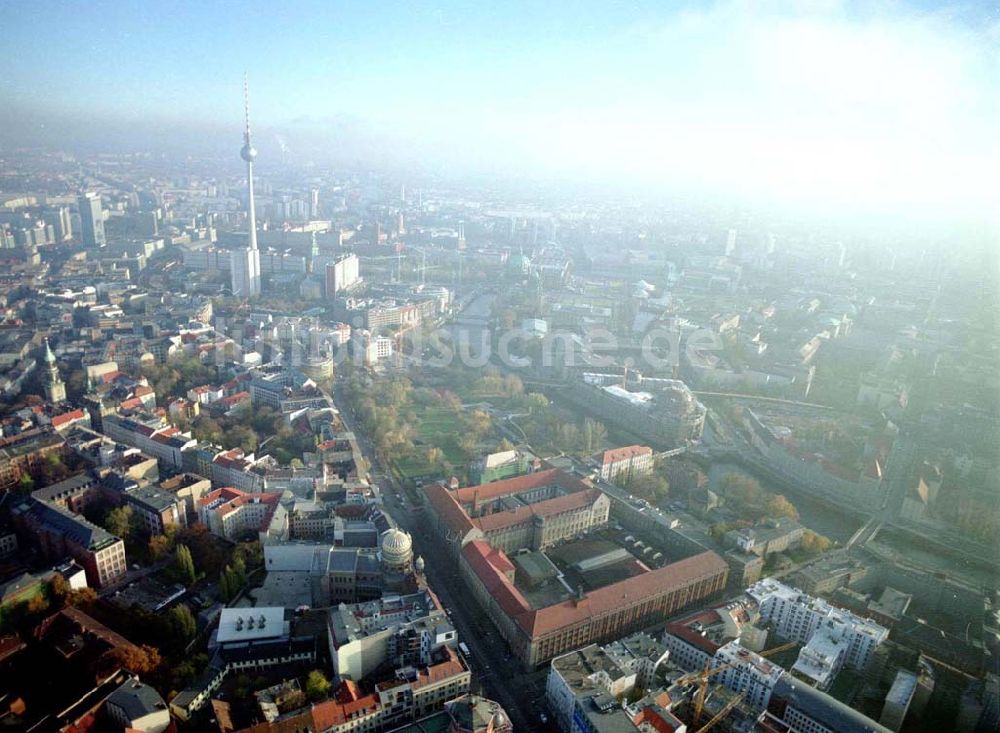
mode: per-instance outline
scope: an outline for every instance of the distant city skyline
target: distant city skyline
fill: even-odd
[[[71,4],[40,2],[5,8],[7,72],[0,84],[0,145],[39,144],[158,146],[210,131],[205,140],[232,140],[239,116],[242,73],[250,74],[262,151],[288,144],[290,159],[301,162],[332,148],[342,157],[428,162],[461,172],[501,171],[516,175],[555,175],[644,186],[663,185],[860,210],[909,207],[975,214],[989,212],[992,171],[999,160],[994,131],[999,107],[995,49],[1000,23],[995,10],[930,3],[685,3],[666,8],[641,3],[513,4],[490,10],[462,4],[355,6],[310,2],[219,6],[180,2],[157,8],[135,3]]]

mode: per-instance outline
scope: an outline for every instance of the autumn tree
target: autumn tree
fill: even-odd
[[[245,425],[235,425],[226,430],[223,436],[222,443],[224,448],[229,449],[238,447],[242,449],[247,453],[252,453],[256,451],[259,444],[258,434],[250,427]]]
[[[771,495],[767,500],[765,505],[767,514],[772,517],[798,519],[799,513],[793,504],[783,495]]]
[[[189,586],[195,582],[196,578],[196,573],[193,558],[190,550],[187,545],[181,544],[176,547],[173,569],[177,578]]]
[[[532,392],[527,395],[528,407],[531,412],[544,411],[548,409],[549,405],[549,400],[544,394]]]
[[[104,520],[104,526],[110,533],[126,542],[130,542],[137,528],[137,520],[131,507],[127,506],[118,507],[110,510]]]
[[[625,483],[626,488],[635,495],[658,501],[664,499],[669,495],[670,487],[668,480],[664,477],[652,472],[648,473],[634,473]]]
[[[215,577],[229,561],[229,557],[216,537],[211,534],[206,525],[198,522],[178,532],[177,537],[178,541],[188,547],[192,556],[197,571],[209,577]]]
[[[583,450],[590,453],[598,449],[605,441],[607,437],[607,430],[603,423],[588,417],[584,419],[582,430],[582,436]]]
[[[50,452],[40,464],[39,469],[40,479],[43,485],[48,486],[66,479],[70,476],[71,470],[66,463],[66,459],[58,454]]]
[[[806,530],[801,539],[800,547],[805,552],[816,555],[824,553],[828,551],[832,545],[831,541],[826,537],[811,530]]]
[[[192,435],[196,440],[218,444],[224,440],[225,434],[221,426],[215,419],[203,414],[198,416],[192,424],[191,429]]]
[[[458,437],[456,441],[460,449],[469,457],[473,457],[477,449],[478,443],[473,435],[467,433],[463,433]]]
[[[253,541],[240,543],[233,551],[233,568],[242,568],[244,573],[247,568],[254,569],[263,566],[263,551],[259,541],[255,540]]]
[[[167,615],[167,620],[174,634],[181,640],[185,642],[194,637],[197,629],[197,625],[194,617],[189,607],[185,604],[180,604],[170,609]]]
[[[317,701],[326,698],[331,687],[331,683],[320,670],[312,670],[308,675],[306,681],[306,694],[310,700]]]
[[[151,558],[155,561],[160,560],[167,556],[170,550],[170,540],[164,534],[157,534],[150,537],[148,544],[148,550]]]
[[[246,566],[242,557],[236,556],[232,565],[227,565],[224,569],[220,577],[220,591],[225,601],[229,602],[238,596],[246,583]]]
[[[31,615],[36,616],[40,616],[48,610],[50,604],[44,593],[38,593],[27,602],[27,612]]]
[[[561,450],[568,452],[578,449],[580,440],[580,433],[579,429],[575,424],[566,422],[559,425],[557,436],[557,444]]]
[[[503,379],[503,390],[506,396],[513,398],[521,396],[524,392],[523,382],[517,375],[509,374]]]
[[[54,604],[59,607],[65,604],[71,590],[68,582],[62,574],[56,572],[52,577],[48,585],[48,593]]]
[[[80,589],[72,590],[68,593],[66,600],[68,605],[86,610],[93,606],[96,602],[98,597],[95,590],[89,587],[85,587]]]
[[[134,674],[147,675],[156,670],[162,662],[159,650],[155,647],[145,644],[141,646],[131,645],[117,648],[113,654],[120,665]]]
[[[481,440],[490,431],[492,423],[490,415],[486,412],[482,410],[474,410],[471,414],[466,422],[466,427],[474,436],[477,440]]]
[[[432,447],[427,450],[425,458],[427,463],[432,466],[438,466],[443,462],[444,454],[440,447]]]

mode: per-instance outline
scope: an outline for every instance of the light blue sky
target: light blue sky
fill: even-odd
[[[5,71],[0,80],[0,103],[50,120],[116,119],[118,124],[239,125],[241,73],[250,73],[254,124],[264,131],[280,130],[294,152],[298,130],[320,131],[333,120],[349,123],[371,140],[454,164],[653,183],[664,181],[855,206],[877,203],[968,208],[987,205],[996,163],[1000,21],[987,4],[807,1],[497,3],[492,9],[480,2],[47,2],[0,2]]]

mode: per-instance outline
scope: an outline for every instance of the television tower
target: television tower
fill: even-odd
[[[261,291],[261,265],[257,242],[253,173],[253,163],[257,155],[257,150],[252,146],[249,119],[249,103],[248,82],[245,74],[244,81],[245,123],[244,144],[240,152],[241,157],[247,164],[248,196],[248,209],[247,213],[249,232],[249,240],[247,249],[233,250],[231,257],[231,288],[233,296],[247,298],[259,296]]]
[[[244,143],[240,155],[247,164],[248,191],[249,195],[248,203],[249,231],[249,246],[251,250],[257,250],[257,243],[253,175],[253,163],[257,156],[257,150],[252,146],[249,116],[249,101],[248,80],[245,73],[244,81],[245,122]]]

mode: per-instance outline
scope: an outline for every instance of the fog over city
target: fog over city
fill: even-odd
[[[77,14],[69,3],[30,3],[6,22],[8,63],[0,88],[4,103],[1,139],[5,145],[65,141],[92,147],[134,145],[211,153],[233,130],[233,80],[248,70],[258,96],[253,108],[262,150],[272,151],[277,133],[287,139],[292,160],[369,160],[458,172],[498,172],[523,177],[579,178],[642,189],[663,187],[835,210],[984,215],[997,203],[990,175],[998,166],[997,15],[987,4],[792,2],[513,4],[491,9],[472,3],[409,3],[357,9],[343,4],[293,3],[284,11],[178,2],[150,8],[130,3],[95,3],[89,13]]]
[[[0,729],[17,733],[994,733],[1000,730],[1000,216],[1000,12],[994,3],[925,1],[445,2],[36,0],[0,3],[0,678]]]

